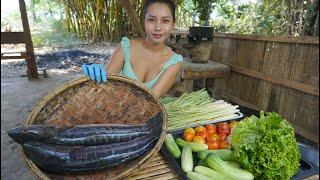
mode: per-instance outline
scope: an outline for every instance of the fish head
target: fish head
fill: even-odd
[[[52,134],[53,134],[51,128],[52,127],[48,127],[37,125],[34,125],[30,126],[24,126],[16,127],[12,129],[8,132],[8,135],[17,142],[21,144],[25,143],[23,142],[36,141],[40,141],[45,138],[46,138]]]
[[[39,147],[40,147],[42,143],[38,142],[28,142],[23,144],[23,148],[25,152],[35,152],[39,151]]]

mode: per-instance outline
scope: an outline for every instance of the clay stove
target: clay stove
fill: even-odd
[[[213,39],[213,27],[209,26],[196,26],[192,27],[189,27],[189,34],[187,35],[189,44],[193,45],[192,55],[193,55],[192,59],[191,59],[193,63],[208,63],[212,47]]]

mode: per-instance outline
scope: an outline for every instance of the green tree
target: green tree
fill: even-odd
[[[317,23],[319,24],[319,21],[317,22],[317,19],[319,19],[319,0],[311,0],[313,1],[308,1],[305,5],[305,9],[306,13],[304,15],[305,20],[303,26],[303,35],[307,35],[310,36],[314,35],[316,36],[319,31],[319,25],[317,27]]]
[[[214,7],[213,6],[213,2],[214,4],[215,0],[193,0],[194,5],[194,9],[197,14],[199,17],[200,22],[198,23],[207,26],[209,26],[210,25],[209,21],[210,17],[210,13],[211,14]]]

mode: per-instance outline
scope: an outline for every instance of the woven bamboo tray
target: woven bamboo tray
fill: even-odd
[[[159,122],[159,127],[163,128],[160,132],[158,141],[152,149],[142,156],[132,161],[110,168],[103,170],[88,173],[60,175],[56,174],[50,174],[45,172],[40,169],[23,153],[24,159],[31,172],[39,179],[58,179],[64,180],[75,179],[79,180],[90,179],[122,179],[128,176],[135,170],[139,170],[145,161],[149,159],[153,154],[159,152],[163,143],[167,126],[167,115],[165,109],[156,97],[152,93],[152,92],[141,84],[128,78],[116,75],[109,75],[107,83],[99,85],[87,78],[77,78],[59,87],[42,99],[34,108],[26,121],[26,125],[37,124],[64,126],[86,124],[139,124],[143,123],[160,112],[162,112],[162,122]]]
[[[179,180],[179,176],[178,175],[173,168],[173,167],[170,163],[160,152],[155,152],[152,157],[145,162],[139,169],[133,171],[130,176],[129,176],[124,179],[131,180]]]

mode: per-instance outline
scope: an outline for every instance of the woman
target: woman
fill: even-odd
[[[174,28],[175,16],[175,3],[171,0],[147,0],[144,6],[144,25],[146,36],[144,39],[135,39],[129,40],[128,38],[124,37],[121,42],[116,48],[114,53],[111,58],[110,62],[107,64],[106,68],[99,64],[93,64],[89,65],[85,64],[82,67],[83,73],[91,77],[92,80],[96,80],[99,84],[102,81],[106,82],[107,78],[106,74],[121,74],[135,80],[141,82],[153,92],[155,96],[160,97],[168,92],[175,80],[180,70],[183,59],[181,55],[175,53],[168,47],[164,44],[166,40],[170,35]]]

